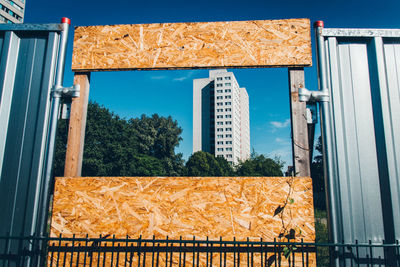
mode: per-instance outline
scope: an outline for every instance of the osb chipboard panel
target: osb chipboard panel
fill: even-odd
[[[309,19],[287,19],[285,20],[265,20],[221,22],[182,23],[141,24],[127,25],[117,25],[76,27],[75,32],[72,67],[74,71],[126,70],[139,69],[174,69],[197,68],[272,67],[311,66],[312,62],[311,49],[310,24]]]
[[[248,237],[254,240],[272,241],[282,235],[287,235],[293,228],[297,241],[313,242],[315,238],[312,187],[312,178],[287,177],[148,177],[84,177],[80,178],[56,178],[51,227],[51,236],[57,236],[61,233],[67,237],[72,236],[83,237],[87,234],[91,237],[108,234],[123,238],[127,235],[133,238],[141,236],[144,238],[166,238],[177,239],[181,236],[185,239],[206,239],[207,235],[211,239],[218,239],[222,236],[224,240],[244,240]]]

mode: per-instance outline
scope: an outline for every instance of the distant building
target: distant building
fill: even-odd
[[[216,156],[222,156],[231,163],[236,164],[240,160],[244,160],[250,157],[250,134],[249,111],[249,98],[245,88],[240,88],[236,79],[233,73],[226,70],[211,70],[209,73],[209,78],[197,79],[193,80],[193,152],[200,151],[210,152]]]
[[[0,23],[23,23],[24,14],[25,6],[25,0],[0,0]]]

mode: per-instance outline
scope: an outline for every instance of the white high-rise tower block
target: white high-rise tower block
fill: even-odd
[[[246,89],[239,87],[238,83],[233,73],[226,70],[211,70],[209,73],[209,78],[197,79],[193,80],[193,152],[200,151],[210,152],[216,156],[222,156],[233,164],[237,164],[239,160],[244,160],[250,157],[250,134],[249,111],[249,98]]]

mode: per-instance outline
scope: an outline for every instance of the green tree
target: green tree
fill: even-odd
[[[149,155],[158,158],[173,157],[175,154],[175,149],[179,144],[182,139],[180,136],[183,130],[178,125],[177,121],[174,121],[170,115],[168,118],[158,116],[157,114],[153,114],[150,118],[143,114],[140,118],[130,119],[129,122],[130,129],[137,138],[139,146],[139,152],[142,154]]]
[[[154,113],[150,118],[143,114],[140,118],[129,119],[129,135],[137,137],[138,153],[153,157],[159,159],[163,167],[163,172],[154,175],[182,176],[184,169],[184,161],[181,153],[176,154],[175,149],[179,144],[182,139],[180,136],[182,132],[182,128],[179,127],[177,121],[174,121],[171,116],[165,117],[161,117]]]
[[[121,118],[99,104],[90,102],[88,106],[88,111],[82,171],[82,176],[177,176],[182,175],[184,164],[181,154],[175,154],[175,149],[179,144],[182,139],[180,135],[183,131],[171,117],[161,117],[155,114],[150,117],[143,115],[139,118],[127,120]],[[54,173],[57,177],[63,175],[65,155],[65,148],[67,137],[67,126],[66,121],[60,121],[57,135]]]
[[[316,207],[321,210],[326,210],[325,188],[324,177],[323,161],[322,150],[322,138],[323,137],[319,136],[315,148],[318,153],[318,154],[314,156],[314,159],[311,165],[311,174],[313,185],[314,203],[315,207]]]
[[[132,160],[132,156],[138,152],[136,136],[129,135],[127,129],[128,124],[126,120],[122,119],[105,108],[96,103],[90,103],[88,107],[88,112],[86,129],[85,134],[85,143],[82,168],[82,176],[115,176],[126,175],[129,173],[128,162]]]
[[[202,177],[207,176],[213,177],[224,176],[229,176],[233,175],[233,170],[230,164],[222,157],[216,157],[208,152],[198,151],[191,155],[186,163],[186,176],[198,176]]]
[[[235,176],[235,174],[234,170],[232,166],[225,158],[221,156],[217,156],[216,159],[218,163],[221,170],[222,177],[223,176]]]
[[[63,176],[64,172],[64,166],[66,150],[67,137],[68,133],[68,124],[66,120],[59,120],[57,127],[57,132],[55,148],[53,166],[53,175],[57,177]]]
[[[264,156],[265,155],[258,155],[253,151],[250,158],[244,161],[239,163],[236,168],[236,175],[241,176],[283,176],[282,170],[283,166],[283,162],[281,162],[279,158],[272,159]]]
[[[151,156],[140,154],[136,154],[138,155],[133,155],[132,160],[128,162],[129,166],[129,176],[167,176],[168,174],[166,170],[164,169],[163,162],[156,158]]]

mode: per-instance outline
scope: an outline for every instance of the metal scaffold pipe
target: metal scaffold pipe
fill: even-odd
[[[40,213],[38,222],[39,236],[47,236],[47,221],[49,205],[49,197],[52,174],[52,168],[54,156],[58,119],[62,94],[62,87],[65,64],[66,50],[67,45],[70,22],[69,18],[62,18],[61,22],[63,27],[60,36],[59,54],[54,87],[52,91],[51,98],[52,103],[51,104],[50,118],[48,136],[46,147],[46,158],[44,172],[44,178],[42,195],[42,205],[40,208]]]
[[[336,190],[336,184],[334,180],[335,175],[333,175],[333,161],[332,156],[333,154],[331,126],[331,120],[329,119],[331,116],[329,106],[330,102],[323,101],[319,103],[321,123],[321,128],[323,147],[323,151],[324,173],[326,186],[329,223],[330,227],[330,234],[331,242],[337,243],[341,241],[339,237],[338,216],[338,206]],[[324,25],[323,21],[316,21],[314,25],[316,35],[317,59],[317,64],[319,80],[319,91],[325,91],[330,97],[330,93],[327,78],[325,46],[324,42],[325,42],[322,32]]]

